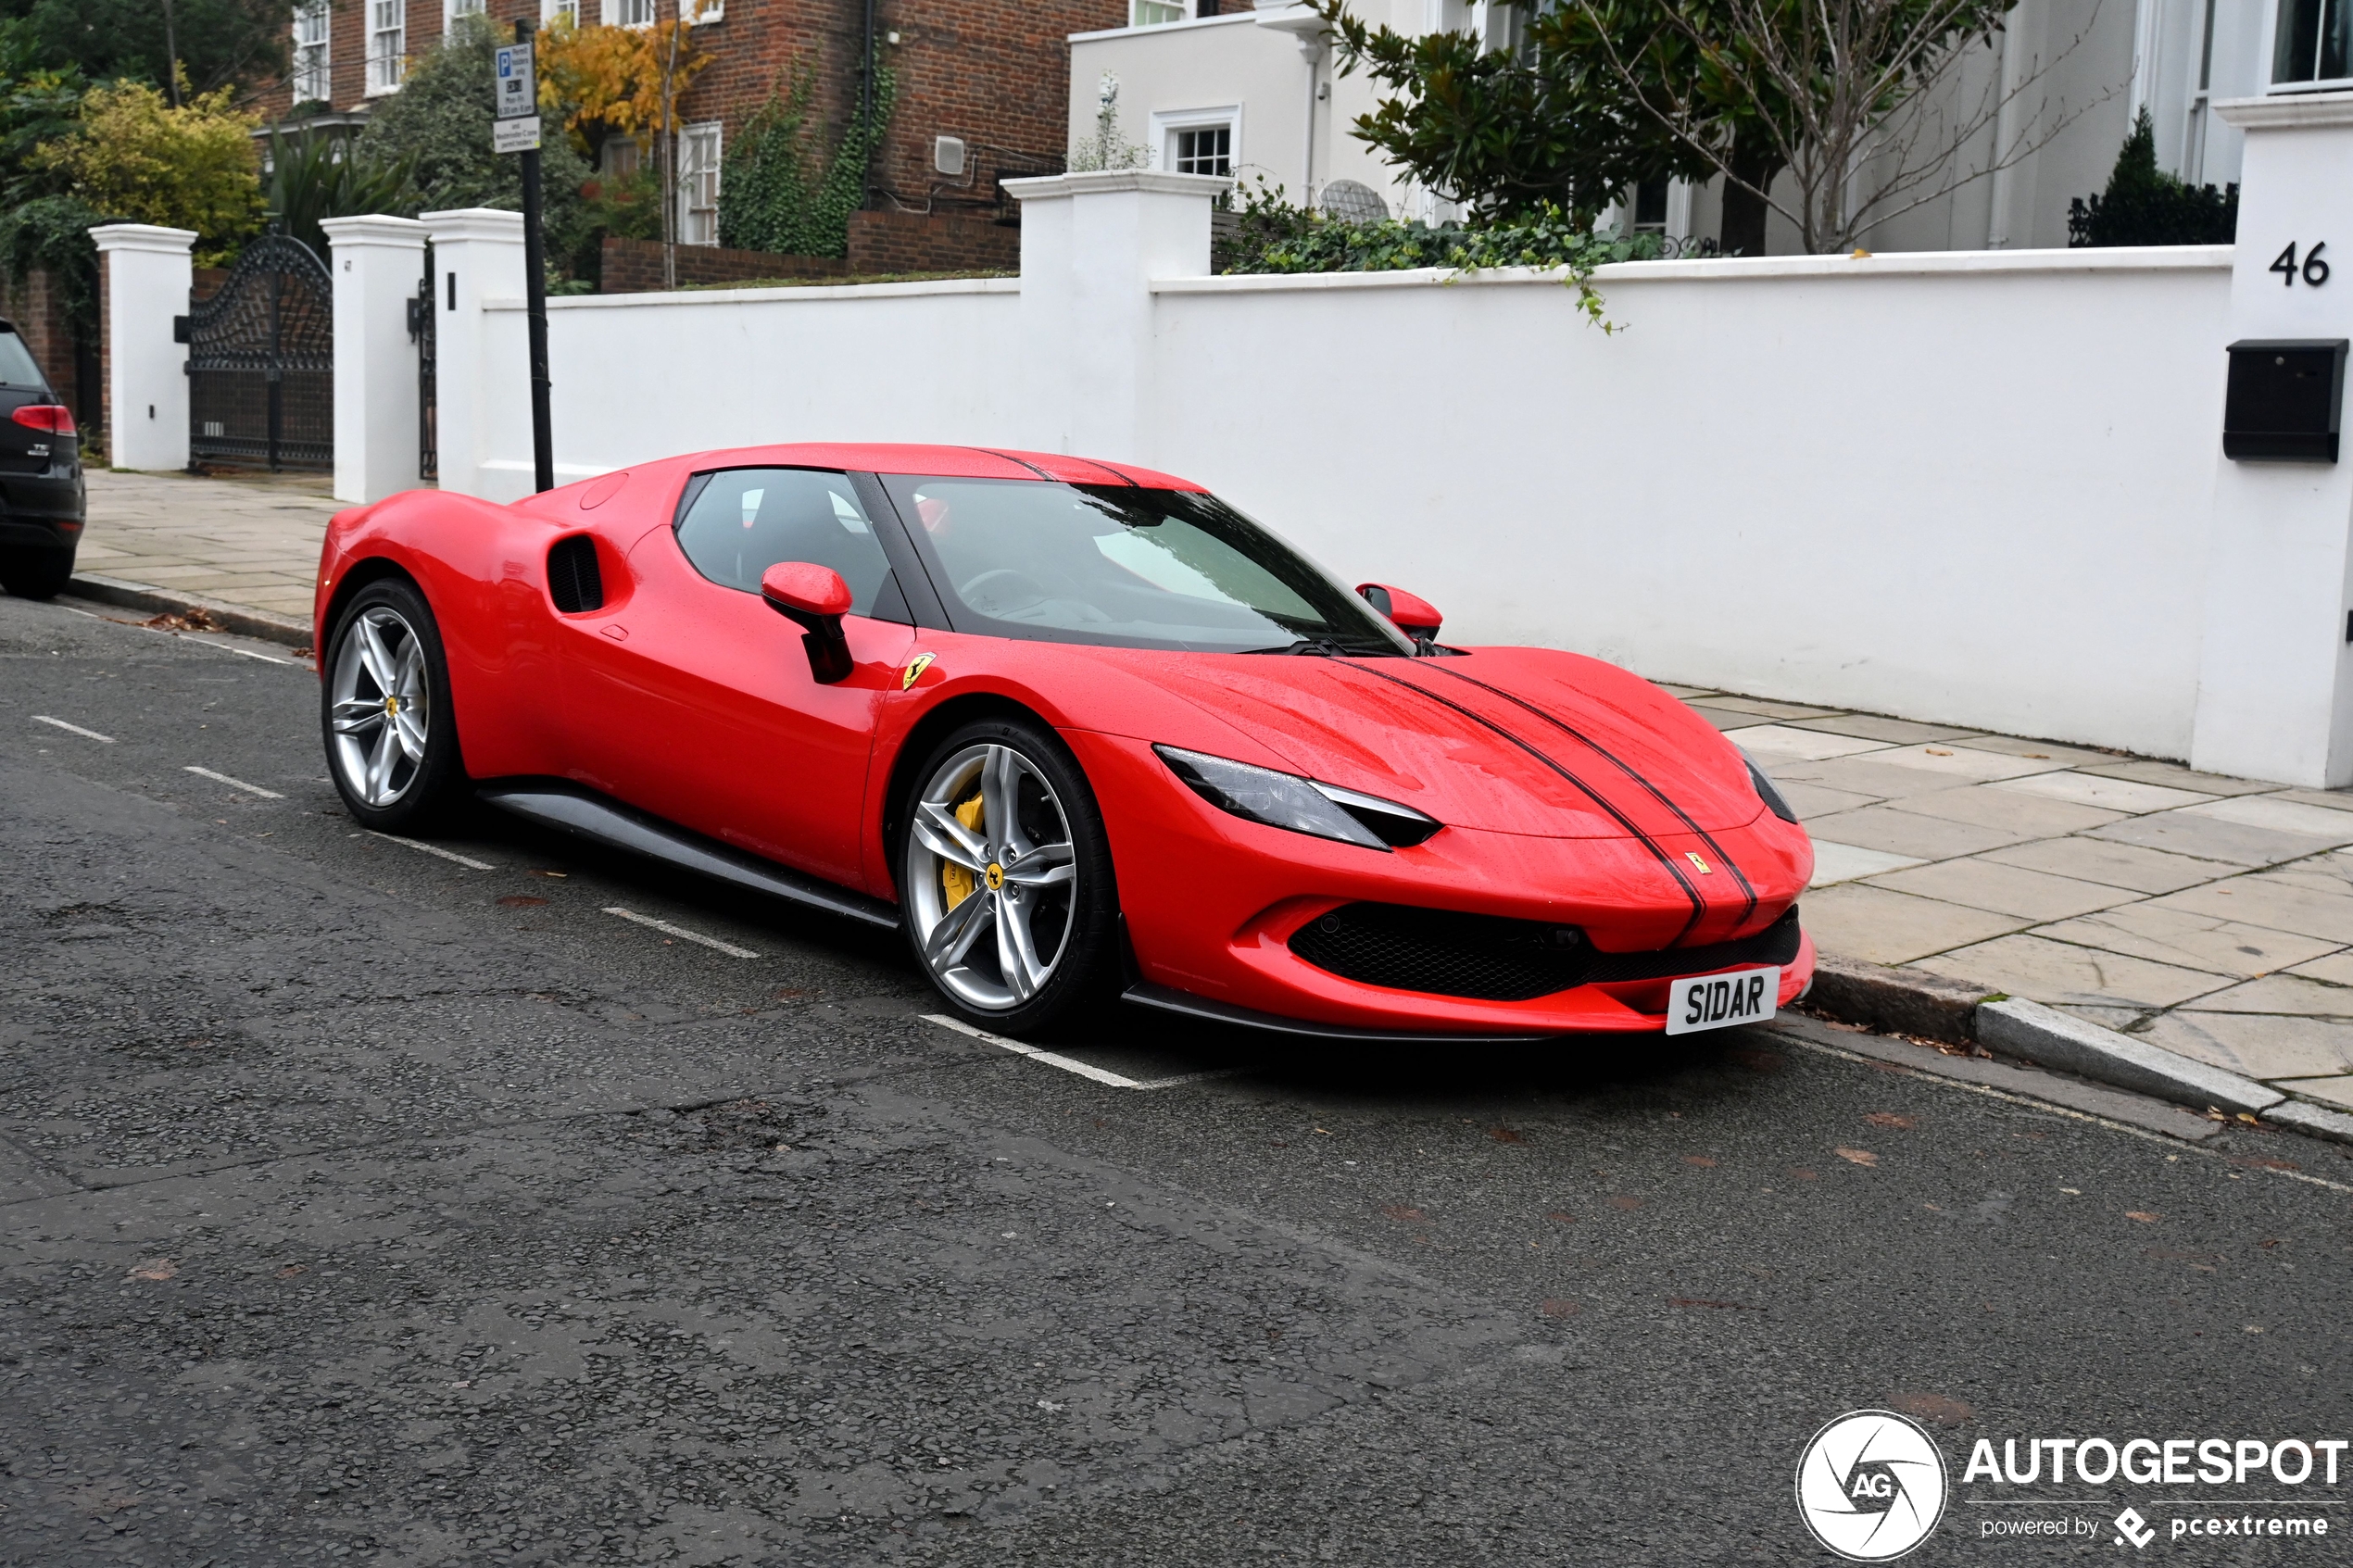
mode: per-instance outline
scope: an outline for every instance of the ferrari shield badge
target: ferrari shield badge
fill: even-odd
[[[935,662],[936,655],[925,651],[918,655],[907,664],[902,672],[901,686],[902,692],[911,688],[915,682]]]

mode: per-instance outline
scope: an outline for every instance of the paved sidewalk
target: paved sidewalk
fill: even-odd
[[[76,561],[77,572],[216,600],[308,621],[321,544],[328,520],[344,506],[330,496],[331,476],[308,473],[222,478],[93,470],[87,470],[88,521]]]
[[[1777,778],[1818,842],[1818,875],[1805,901],[1808,927],[1825,952],[1887,964],[1906,964],[2044,1002],[2322,1105],[2353,1110],[2353,792],[2304,791],[2215,776],[2120,754],[1683,687],[1669,687],[1745,747]],[[321,538],[335,509],[322,475],[212,479],[93,471],[83,571],[308,621]]]
[[[1673,686],[1775,777],[1816,839],[1818,876],[1805,901],[1807,926],[1822,951],[1887,964],[1904,964],[2045,1003],[2327,1107],[2353,1107],[2353,792],[2299,790],[2212,775],[2121,754]]]

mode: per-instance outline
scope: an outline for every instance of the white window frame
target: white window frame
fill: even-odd
[[[1239,103],[1184,110],[1152,112],[1148,118],[1149,153],[1152,167],[1167,171],[1175,170],[1177,132],[1227,126],[1230,131],[1230,168],[1239,171],[1244,163],[1243,108]]]
[[[600,19],[606,25],[635,27],[650,27],[658,18],[659,0],[600,0]],[[630,10],[640,6],[645,13],[642,18],[624,20]]]
[[[443,0],[443,19],[445,35],[456,29],[459,18],[468,15],[487,15],[486,0]]]
[[[405,79],[407,0],[366,0],[366,95],[372,97],[397,92]],[[386,16],[394,19],[392,26],[380,25]]]
[[[1128,27],[1133,28],[1147,28],[1164,26],[1191,19],[1190,0],[1129,0]]]
[[[2280,9],[2290,0],[2270,0],[2264,8],[2265,27],[2258,60],[2265,94],[2287,94],[2353,89],[2353,76],[2279,83],[2271,79],[2275,67]],[[2353,4],[2353,0],[2341,0],[2341,4]]]
[[[722,122],[715,119],[690,123],[681,127],[677,141],[676,231],[679,244],[716,246],[719,243],[719,194],[724,155]],[[708,178],[710,199],[709,207],[697,207],[695,181]],[[708,213],[708,237],[692,237],[698,213]]]
[[[332,10],[330,0],[304,0],[295,6],[292,50],[290,56],[293,103],[333,102]],[[317,24],[317,38],[307,41],[303,32],[306,21]],[[315,58],[306,61],[305,49],[315,49]]]
[[[580,0],[541,0],[540,12],[543,26],[551,26],[560,19],[568,17],[575,26],[579,25]]]

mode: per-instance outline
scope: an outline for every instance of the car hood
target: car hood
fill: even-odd
[[[1109,654],[1161,690],[1239,731],[1302,774],[1403,803],[1453,826],[1549,837],[1629,837],[1729,830],[1755,821],[1764,809],[1739,753],[1704,720],[1658,687],[1603,661],[1554,650],[1480,647],[1458,658],[1342,659],[1310,657]],[[1186,745],[1179,735],[1139,736]]]

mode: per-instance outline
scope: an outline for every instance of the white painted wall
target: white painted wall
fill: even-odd
[[[155,470],[184,469],[189,461],[188,346],[175,340],[173,320],[190,311],[195,232],[150,225],[124,223],[94,227],[90,232],[98,251],[105,278],[107,458],[116,468]]]
[[[365,386],[362,396],[340,399],[335,408],[333,494],[338,500],[369,503],[420,483],[420,401],[418,351],[408,332],[408,308],[417,295],[429,226],[420,220],[373,215],[326,219],[321,224],[329,241],[333,291],[334,353],[339,383]]]

